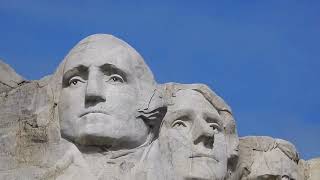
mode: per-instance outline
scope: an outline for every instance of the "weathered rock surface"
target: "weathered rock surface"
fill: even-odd
[[[79,42],[67,55],[54,74],[35,81],[26,81],[6,64],[0,61],[0,180],[74,180],[179,180],[230,179],[237,180],[289,179],[294,180],[320,180],[320,159],[314,159],[307,161],[300,159],[294,145],[287,141],[263,136],[251,136],[238,138],[235,121],[230,107],[212,90],[208,86],[201,84],[188,84],[168,83],[159,85],[154,81],[152,73],[140,55],[130,45],[111,35],[100,34],[90,36]]]
[[[4,92],[7,92],[14,88],[15,88],[24,82],[25,82],[24,78],[23,78],[13,70],[10,66],[6,64],[1,60],[0,61],[0,94]]]
[[[319,180],[320,178],[320,158],[315,158],[317,159],[312,159],[307,161],[308,166],[309,170],[308,169],[309,175],[309,179],[307,180]]]
[[[25,169],[35,168],[33,166],[40,166],[40,164],[44,162],[44,158],[50,159],[54,157],[46,156],[44,155],[50,150],[49,146],[60,139],[57,123],[53,123],[53,115],[52,108],[54,105],[45,86],[41,87],[37,81],[33,81],[13,86],[15,84],[10,84],[11,90],[1,94],[0,99],[0,148],[1,146],[0,157],[1,161],[0,166],[1,172],[6,172],[1,175],[2,179],[12,179],[7,177],[13,176],[13,171],[20,172],[30,172]],[[17,173],[17,179],[21,174]]]

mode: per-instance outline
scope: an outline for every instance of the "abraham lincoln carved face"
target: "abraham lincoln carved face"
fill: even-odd
[[[84,145],[103,146],[113,149],[126,149],[138,147],[145,142],[149,133],[149,126],[148,128],[141,118],[136,118],[139,103],[141,99],[139,92],[143,85],[147,84],[151,85],[154,83],[153,76],[141,57],[134,49],[124,42],[112,36],[99,34],[87,37],[76,45],[67,56],[64,64],[62,86],[59,103],[59,116],[62,136],[78,144]]]

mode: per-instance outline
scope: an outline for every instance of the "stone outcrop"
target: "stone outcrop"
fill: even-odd
[[[308,174],[308,180],[319,180],[320,178],[320,158],[315,158],[317,159],[312,159],[307,161],[308,171],[307,170]]]
[[[274,179],[320,180],[320,159],[314,159],[306,161],[300,158],[294,145],[288,141],[262,136],[238,137],[235,119],[230,108],[223,99],[207,86],[202,84],[182,84],[176,83],[156,84],[152,73],[138,52],[125,42],[111,35],[97,34],[88,37],[79,42],[68,54],[57,69],[55,73],[40,80],[27,81],[6,64],[0,61],[0,180],[40,179],[45,180],[104,180],[149,180],[212,179],[249,180]]]
[[[0,61],[0,94],[4,92],[7,92],[14,88],[18,87],[20,85],[24,82],[26,81],[26,80],[14,71],[10,66],[6,64],[1,60]]]

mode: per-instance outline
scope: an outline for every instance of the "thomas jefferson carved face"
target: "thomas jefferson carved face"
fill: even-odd
[[[112,149],[131,148],[137,147],[145,142],[149,133],[149,129],[145,124],[142,119],[136,118],[138,99],[138,89],[141,80],[137,76],[137,56],[132,56],[133,49],[128,45],[116,38],[109,35],[95,35],[94,37],[90,37],[83,40],[71,51],[67,57],[63,73],[62,92],[61,90],[59,105],[59,116],[62,136],[78,144],[86,145],[105,146]]]
[[[159,140],[161,144],[162,148],[166,148],[171,154],[171,160],[176,176],[183,179],[199,179],[203,180],[208,179],[213,180],[224,179],[227,173],[227,155],[225,135],[223,132],[223,127],[222,120],[218,112],[199,92],[192,90],[179,90],[173,99],[174,105],[168,107],[168,111],[164,119],[164,123],[160,132]]]

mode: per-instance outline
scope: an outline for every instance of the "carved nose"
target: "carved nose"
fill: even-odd
[[[86,90],[85,97],[85,103],[86,107],[91,106],[93,106],[101,102],[105,102],[106,100],[106,98],[104,94],[103,85],[103,83],[100,79],[99,81],[99,77],[94,75],[95,74],[90,74],[88,78]]]
[[[200,120],[199,118],[196,124],[197,126],[198,127],[194,128],[193,137],[194,135],[194,144],[197,145],[201,146],[208,149],[212,149],[213,148],[214,138],[214,132],[212,128],[209,123],[208,123],[203,119],[201,118]]]

